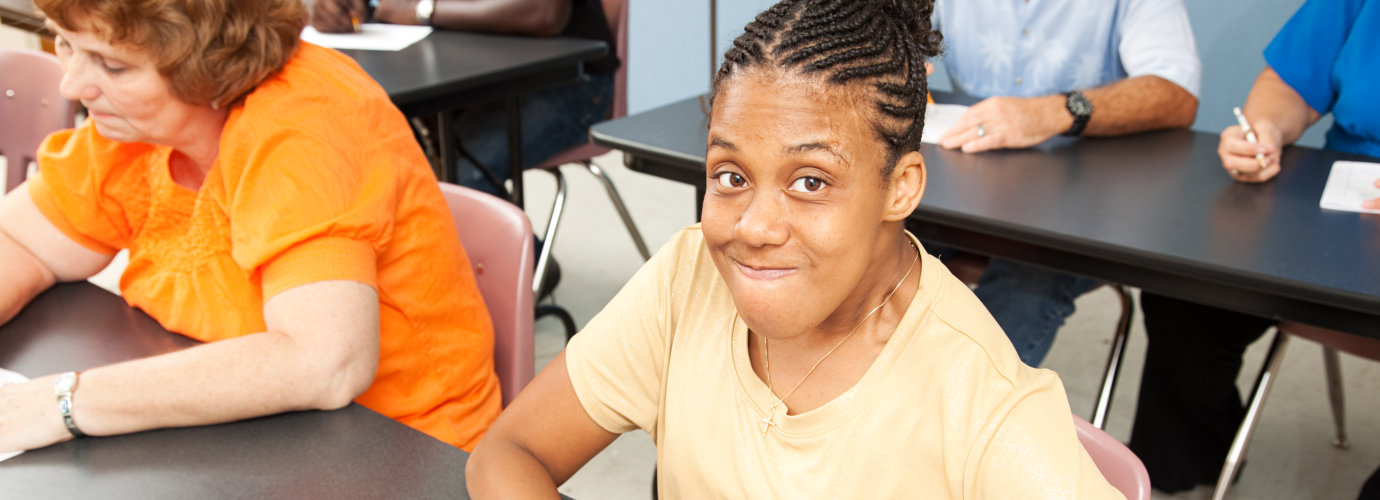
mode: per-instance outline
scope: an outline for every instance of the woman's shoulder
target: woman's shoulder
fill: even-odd
[[[386,92],[351,58],[335,50],[302,42],[296,53],[281,70],[256,87],[244,100],[238,116],[232,116],[232,120],[245,120],[259,123],[277,123],[322,126],[334,125],[346,127],[361,126],[366,128],[375,121],[379,112],[396,112]]]

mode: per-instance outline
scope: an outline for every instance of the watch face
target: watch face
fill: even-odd
[[[70,392],[75,385],[76,377],[73,373],[64,373],[57,378],[54,383],[54,389],[60,392]]]
[[[1087,101],[1087,96],[1080,93],[1075,93],[1068,96],[1068,110],[1078,116],[1083,116],[1092,115],[1093,111],[1093,106],[1092,102]]]
[[[1071,95],[1068,101],[1068,106],[1070,111],[1079,116],[1085,116],[1090,114],[1091,110],[1091,104],[1087,98],[1080,93]]]

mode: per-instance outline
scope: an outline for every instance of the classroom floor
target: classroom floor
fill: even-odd
[[[1363,482],[1380,463],[1380,431],[1375,415],[1380,415],[1380,398],[1370,397],[1380,385],[1380,365],[1343,355],[1343,375],[1348,393],[1347,412],[1352,449],[1343,451],[1330,446],[1333,429],[1322,373],[1320,347],[1298,339],[1289,345],[1280,375],[1251,442],[1247,467],[1227,498],[1244,499],[1353,499]],[[564,273],[554,299],[570,311],[581,326],[611,298],[642,262],[597,181],[575,168],[567,166],[566,175],[570,190],[565,217],[554,251]],[[1105,288],[1080,298],[1077,312],[1061,332],[1044,366],[1061,374],[1074,412],[1086,417],[1090,412],[1119,307],[1115,296]],[[649,436],[636,431],[618,439],[562,487],[561,492],[578,499],[648,499],[656,452]],[[653,252],[680,228],[694,222],[693,188],[626,170],[617,152],[597,159],[615,180]],[[1144,331],[1138,323],[1133,332],[1109,422],[1109,433],[1124,441],[1128,438],[1144,351]],[[541,172],[526,173],[528,207],[538,231],[544,226],[552,188],[550,176]],[[543,366],[563,348],[564,336],[560,324],[552,318],[537,322],[537,366]],[[1257,374],[1267,343],[1259,342],[1249,351],[1239,385],[1248,391]],[[1209,486],[1176,495],[1154,494],[1157,499],[1210,499]],[[121,260],[93,281],[114,289]]]

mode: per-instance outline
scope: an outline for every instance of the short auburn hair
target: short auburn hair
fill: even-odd
[[[177,98],[189,104],[198,105],[216,104],[224,107],[233,104],[282,68],[295,53],[300,34],[309,18],[303,0],[34,0],[35,5],[60,27],[69,31],[93,33],[104,38],[110,45],[133,49],[149,55]]]

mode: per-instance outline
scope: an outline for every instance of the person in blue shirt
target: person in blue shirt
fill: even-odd
[[[934,18],[947,39],[944,62],[956,92],[984,99],[968,109],[940,139],[940,146],[970,153],[997,149],[1030,147],[1060,135],[1110,136],[1163,128],[1188,127],[1195,118],[1202,71],[1187,14],[1181,0],[939,0]],[[991,258],[975,292],[1005,331],[1025,363],[1036,367],[1042,362],[1064,320],[1074,312],[1074,299],[1101,284],[1095,280]],[[954,252],[927,243],[931,252],[945,258]]]
[[[1380,106],[1373,96],[1380,95],[1380,61],[1375,51],[1380,45],[1380,0],[1307,0],[1263,52],[1268,65],[1255,82],[1243,111],[1258,137],[1258,145],[1248,142],[1240,126],[1230,126],[1221,133],[1219,152],[1225,172],[1238,182],[1259,183],[1271,180],[1279,173],[1282,148],[1294,142],[1323,115],[1331,113],[1335,119],[1324,148],[1380,158]],[[1130,447],[1144,461],[1155,489],[1174,492],[1217,482],[1228,450],[1246,411],[1235,383],[1246,347],[1263,335],[1275,321],[1143,292],[1142,299],[1148,346]],[[1361,498],[1380,498],[1380,477],[1371,476]],[[1380,209],[1380,199],[1366,201],[1367,208]]]

